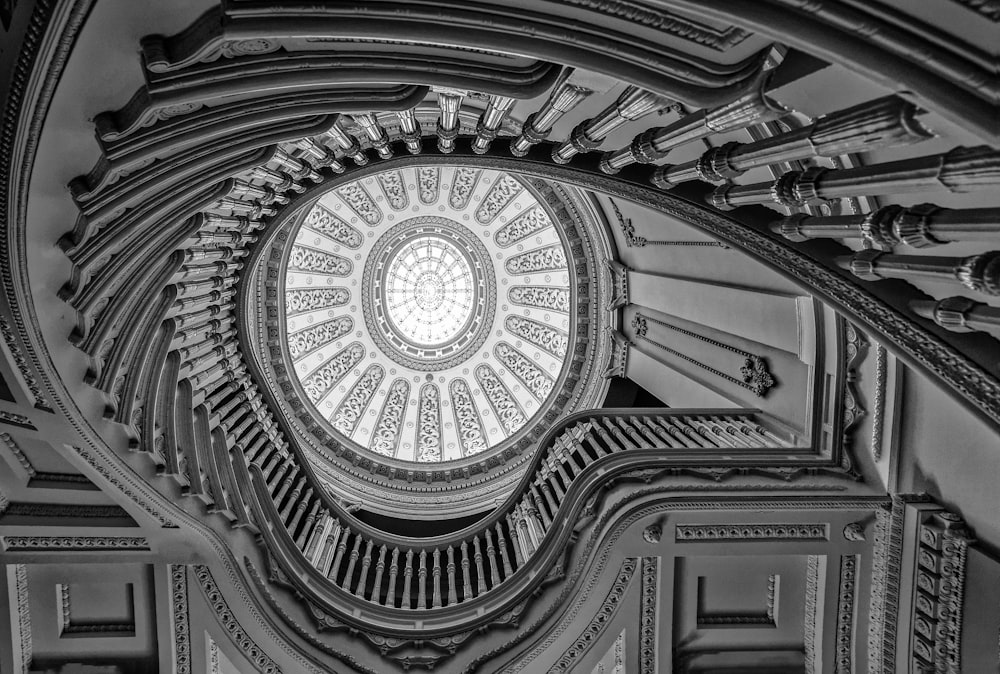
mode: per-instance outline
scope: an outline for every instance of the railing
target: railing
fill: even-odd
[[[258,456],[250,456],[252,482],[275,540],[291,556],[314,567],[320,577],[342,592],[389,609],[421,610],[451,607],[475,600],[495,590],[528,565],[562,518],[565,499],[581,476],[603,458],[641,450],[658,450],[663,460],[701,464],[712,454],[768,450],[777,455],[788,445],[757,423],[754,413],[719,410],[692,412],[669,410],[605,410],[574,414],[541,441],[541,451],[512,495],[494,513],[465,531],[429,539],[407,539],[378,532],[326,506],[321,495],[306,486],[307,480],[297,462],[269,460],[262,466]]]

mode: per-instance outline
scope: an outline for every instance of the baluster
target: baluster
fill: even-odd
[[[407,146],[408,151],[412,154],[420,154],[422,150],[422,131],[419,122],[416,118],[413,109],[402,111],[397,111],[396,114],[399,120],[402,133],[402,137]]]
[[[590,90],[565,81],[573,70],[567,69],[560,81],[541,108],[527,117],[522,127],[521,133],[511,145],[511,153],[515,156],[520,157],[525,156],[532,146],[547,139],[557,121],[593,92]]]
[[[355,542],[350,554],[348,565],[343,582],[342,587],[345,591],[350,592],[350,586],[357,561],[360,555],[360,548],[362,541],[362,535],[359,533],[355,533]]]
[[[374,545],[373,540],[367,540],[366,547],[362,560],[362,566],[358,581],[355,590],[355,595],[364,599],[364,594],[367,588],[367,579],[372,559],[372,552]]]
[[[655,429],[650,427],[645,421],[645,419],[632,415],[627,418],[627,422],[634,431],[654,448],[663,448],[669,446],[661,435],[657,434]]]
[[[531,484],[529,490],[534,507],[534,511],[540,515],[544,523],[544,527],[546,531],[551,524],[551,518],[549,514],[545,509],[542,498],[535,484]]]
[[[993,296],[1000,295],[1000,251],[992,251],[968,257],[954,257],[911,255],[897,255],[869,249],[851,256],[836,259],[838,265],[849,270],[861,279],[874,282],[885,278],[912,279],[926,279],[966,288],[973,291]]]
[[[338,119],[326,133],[332,140],[338,144],[345,155],[349,157],[359,166],[366,165],[369,161],[367,156],[362,151],[358,142],[355,138],[347,133],[341,126]]]
[[[738,446],[748,448],[755,448],[756,444],[747,434],[743,433],[735,423],[732,418],[727,417],[713,416],[712,421],[720,427]]]
[[[617,100],[592,118],[582,122],[573,129],[568,140],[553,149],[551,158],[556,162],[562,164],[567,163],[578,153],[591,151],[599,147],[610,133],[630,121],[636,120],[650,113],[668,106],[670,102],[664,98],[630,85],[622,93]]]
[[[441,607],[441,575],[440,550],[437,547],[433,552],[433,566],[432,570],[433,578],[433,587],[432,608],[436,608]]]
[[[289,502],[295,506],[294,510],[294,514],[287,526],[289,535],[293,535],[305,514],[306,509],[309,507],[311,495],[313,491],[311,487],[307,488],[303,493],[300,486],[289,499]],[[303,477],[299,484],[305,483],[305,478]]]
[[[342,531],[342,527],[339,520],[334,519],[331,531],[327,536],[317,567],[324,576],[329,578],[335,550]]]
[[[454,149],[454,142],[460,130],[459,113],[463,97],[460,93],[446,92],[439,92],[438,97],[438,103],[440,110],[440,116],[437,130],[438,142],[438,149],[443,153],[451,153]]]
[[[299,193],[305,191],[305,186],[298,182],[289,174],[262,166],[253,168],[249,174],[251,178],[261,180],[270,183],[275,191],[280,192],[293,191]]]
[[[949,297],[939,301],[911,300],[909,304],[911,309],[917,314],[948,330],[955,332],[967,332],[977,330],[995,332],[1000,329],[1000,309],[962,297]]]
[[[725,185],[714,190],[705,200],[721,210],[729,210],[742,205],[764,203],[771,201],[787,207],[798,207],[814,201],[871,195],[898,194],[939,190],[961,193],[985,189],[995,189],[1000,179],[1000,152],[987,146],[969,148],[960,147],[943,154],[913,158],[849,169],[831,169],[815,166],[802,171],[787,172],[772,183],[760,183],[748,185]]]
[[[449,544],[447,550],[448,598],[448,607],[457,603],[456,567],[454,559],[454,546]]]
[[[619,426],[613,421],[607,417],[600,417],[595,425],[606,428],[614,439],[617,445],[621,450],[638,449],[640,445],[633,442],[624,434]]]
[[[315,183],[321,182],[323,179],[321,175],[313,169],[308,162],[293,157],[284,150],[279,147],[272,157],[273,161],[292,173],[298,179],[305,179]]]
[[[800,242],[816,238],[865,239],[884,246],[906,245],[916,248],[930,247],[953,242],[977,241],[992,243],[1000,243],[1000,208],[949,209],[927,203],[905,208],[897,205],[885,206],[869,213],[837,216],[813,216],[806,214],[796,214],[771,224],[771,229],[792,241]]]
[[[487,587],[485,579],[485,573],[483,563],[483,556],[481,550],[480,541],[478,536],[473,538],[474,552],[474,557],[477,573],[477,586],[478,592],[477,596],[480,596],[487,591]]]
[[[387,545],[381,544],[379,551],[379,556],[376,565],[376,569],[370,601],[377,604],[379,603],[382,589],[382,580],[385,567],[385,561],[387,549]]]
[[[283,481],[277,493],[273,498],[276,508],[282,502],[284,497],[292,487],[293,480],[294,480],[298,473],[297,468],[293,468]],[[283,513],[281,518],[284,519]]]
[[[504,579],[509,578],[513,573],[512,567],[511,567],[507,545],[500,522],[495,523],[495,529],[497,537],[497,544],[500,550],[504,573]]]
[[[348,539],[352,533],[348,527],[343,527],[339,542],[336,551],[332,567],[327,577],[336,584],[344,554],[346,551]]]
[[[541,480],[540,485],[541,490],[553,519],[554,519],[558,509],[558,504],[553,495],[550,485],[555,483],[554,477],[546,465],[546,477]]]
[[[583,433],[583,439],[589,441],[585,446],[595,450],[597,455],[592,458],[595,460],[609,454],[623,451],[624,447],[615,442],[599,422],[589,422]],[[598,437],[607,444],[610,451],[603,446],[599,440]],[[597,434],[597,437],[594,436],[594,430]]]
[[[427,576],[426,555],[426,550],[421,550],[419,556],[418,583],[418,589],[417,608],[422,609],[426,609],[426,580]]]
[[[488,150],[491,143],[497,136],[497,132],[503,120],[517,100],[510,97],[492,95],[486,109],[482,114],[477,125],[476,137],[472,144],[472,150],[477,154],[483,154]]]
[[[623,168],[634,163],[652,163],[663,158],[674,148],[717,133],[722,133],[777,119],[787,114],[789,110],[766,96],[764,92],[767,79],[763,79],[756,89],[730,103],[709,111],[703,110],[684,116],[669,126],[650,129],[636,136],[630,145],[615,151],[605,153],[600,163],[601,170],[609,174],[615,174]]]
[[[353,118],[356,123],[361,126],[379,155],[383,159],[389,159],[394,155],[390,145],[388,136],[384,129],[379,123],[374,113],[366,113],[364,114],[354,114]]]
[[[306,503],[311,499],[312,505],[302,527],[299,535],[296,540],[297,547],[303,548],[307,536],[311,533],[319,508],[321,504],[319,499],[312,500],[312,490],[311,487],[302,503]],[[294,526],[289,529],[294,532]]]
[[[405,563],[403,571],[404,579],[402,602],[401,607],[409,609],[412,608],[411,591],[411,587],[413,571],[412,565],[413,557],[413,550],[409,549],[406,553]]]
[[[881,147],[911,144],[935,136],[916,119],[920,111],[916,106],[895,96],[888,96],[820,117],[810,125],[747,144],[730,142],[708,150],[697,160],[674,166],[662,166],[655,171],[651,179],[654,185],[666,189],[682,182],[699,179],[709,182],[719,182],[732,179],[753,168],[806,159],[814,156],[837,157],[846,154],[865,152]]]
[[[327,513],[324,513],[322,517],[316,523],[316,527],[311,531],[306,545],[304,551],[304,555],[315,568],[324,549],[319,544],[327,539],[332,523],[331,519]],[[315,503],[319,504],[318,499]]]
[[[499,565],[496,558],[496,553],[491,532],[489,528],[485,529],[486,544],[486,552],[488,564],[490,569],[491,583],[491,589],[496,587],[500,584]]]
[[[396,599],[395,595],[398,572],[398,565],[399,551],[398,547],[394,547],[393,550],[390,565],[389,580],[385,603],[385,607],[396,608]]]
[[[513,512],[505,517],[508,527],[509,536],[510,535],[515,556],[515,562],[518,568],[523,566],[525,559],[523,556],[517,526],[516,507]]]
[[[522,555],[525,560],[529,559],[535,549],[533,538],[529,526],[525,510],[522,504],[518,503],[516,507],[519,538],[522,548]]]
[[[666,430],[674,438],[680,443],[681,447],[686,448],[700,447],[700,444],[692,442],[679,422],[679,417],[664,417],[657,420]]]
[[[287,498],[283,502],[281,496],[286,495],[283,491],[275,501],[275,504],[284,503],[280,511],[280,515],[281,521],[288,525],[293,510],[298,504],[298,498],[302,492],[302,488],[306,483],[306,477],[302,474],[295,483],[294,487],[291,491],[287,493]],[[295,474],[298,475],[298,470]]]
[[[468,545],[466,541],[461,542],[461,561],[463,585],[463,601],[468,601],[473,597],[472,592],[470,566],[470,562],[468,552]]]
[[[563,438],[557,438],[553,448],[555,456],[552,460],[556,471],[561,479],[565,489],[568,489],[572,481],[570,477],[567,473],[568,468],[566,451],[563,446]],[[564,495],[563,490],[560,488],[560,500]]]
[[[329,167],[334,173],[343,173],[345,170],[345,166],[337,160],[334,152],[326,146],[318,143],[314,140],[310,138],[304,138],[296,141],[296,145],[302,150],[304,154],[310,158],[310,163],[316,168]]]

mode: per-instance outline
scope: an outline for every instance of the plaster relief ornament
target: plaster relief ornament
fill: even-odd
[[[296,389],[328,435],[357,451],[408,462],[435,463],[486,454],[518,440],[531,427],[531,419],[549,410],[561,389],[577,319],[571,312],[578,269],[569,270],[567,234],[533,184],[518,176],[486,169],[420,166],[386,171],[326,191],[294,221],[281,257],[286,268],[276,275],[284,281],[284,348]]]

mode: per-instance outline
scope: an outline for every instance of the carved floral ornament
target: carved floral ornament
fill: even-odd
[[[382,172],[326,190],[272,241],[270,282],[284,296],[282,321],[266,352],[288,359],[275,370],[289,379],[281,394],[302,400],[330,437],[387,459],[430,464],[491,454],[519,439],[553,406],[589,404],[572,391],[587,385],[589,401],[600,387],[580,376],[591,369],[593,347],[573,350],[574,334],[589,333],[605,313],[589,302],[597,290],[591,227],[578,209],[568,209],[563,193],[544,183],[493,170],[443,166],[417,166]]]

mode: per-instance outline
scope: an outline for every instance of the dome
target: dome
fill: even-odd
[[[454,492],[464,492],[463,508],[481,507],[498,497],[519,477],[525,449],[564,415],[602,404],[611,349],[599,336],[613,325],[608,307],[610,246],[604,222],[583,190],[509,172],[443,163],[415,163],[389,170],[370,169],[363,178],[326,180],[300,196],[262,239],[248,278],[260,291],[246,305],[247,332],[260,338],[261,374],[317,470],[334,493],[351,502],[359,490],[385,498],[384,512],[398,510],[397,490],[404,485],[405,499],[430,500],[441,513],[455,509]]]
[[[291,371],[317,416],[337,435],[372,453],[406,461],[435,462],[459,459],[496,449],[547,408],[566,369],[574,296],[569,252],[552,213],[522,180],[507,173],[473,168],[423,166],[386,171],[326,192],[291,225],[293,242],[284,261],[284,328]]]

